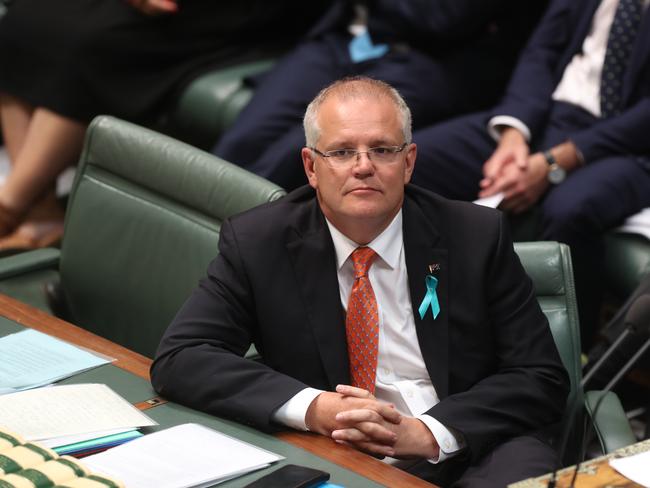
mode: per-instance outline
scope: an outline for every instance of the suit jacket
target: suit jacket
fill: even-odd
[[[344,315],[339,296],[335,252],[329,231],[312,189],[304,186],[276,202],[253,209],[224,222],[219,245],[220,254],[210,265],[207,273],[165,333],[152,368],[152,383],[159,393],[175,401],[266,430],[275,429],[270,416],[281,405],[307,386],[332,391],[338,383],[350,384]],[[403,234],[408,278],[418,339],[429,375],[441,400],[427,413],[464,435],[474,460],[505,438],[541,428],[560,419],[569,385],[545,318],[536,301],[532,285],[515,254],[502,213],[463,202],[453,202],[413,186],[408,186],[403,208]],[[425,292],[425,278],[430,263],[440,263],[438,291],[441,310],[435,321],[430,312],[421,320],[417,310]],[[253,341],[265,363],[242,358]]]
[[[523,121],[529,128],[534,138],[544,129],[552,103],[552,94],[560,81],[566,67],[574,55],[579,52],[591,25],[593,16],[601,0],[554,0],[527,45],[514,72],[502,102],[493,111],[493,115],[511,115]],[[625,154],[634,155],[650,155],[650,103],[650,14],[646,9],[624,78],[623,94],[625,111],[618,116],[600,120],[590,127],[569,135],[585,157],[587,162],[609,156]]]

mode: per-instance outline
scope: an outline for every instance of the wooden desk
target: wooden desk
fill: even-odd
[[[42,311],[0,293],[0,315],[23,325],[112,357],[116,359],[114,365],[140,377],[149,380],[150,359],[76,326],[52,316]],[[340,445],[325,437],[309,433],[285,432],[277,435],[280,439],[305,450],[376,482],[389,487],[430,488],[434,486],[397,468],[393,467],[349,447]]]
[[[628,456],[650,450],[650,440],[647,440],[619,449],[612,453],[582,463],[574,487],[578,488],[644,488],[640,485],[629,480],[621,475],[609,465],[609,459]],[[546,488],[552,475],[548,474],[540,477],[523,481],[509,485],[509,488]],[[575,465],[564,469],[558,472],[556,488],[568,488],[574,473]]]

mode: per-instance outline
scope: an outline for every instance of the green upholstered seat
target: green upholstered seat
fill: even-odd
[[[193,147],[155,132],[114,118],[102,116],[95,119],[89,127],[75,182],[70,196],[61,251],[41,250],[0,259],[0,291],[50,311],[43,290],[44,283],[59,278],[64,303],[72,322],[111,340],[148,356],[153,356],[161,335],[216,253],[220,226],[226,217],[283,195],[285,191],[270,182]]]
[[[165,124],[165,130],[179,138],[201,148],[208,149],[215,143],[219,135],[232,124],[239,113],[252,97],[252,90],[245,82],[245,78],[256,75],[268,70],[273,65],[273,60],[265,59],[233,66],[206,73],[193,80],[183,92]]]
[[[548,319],[551,330],[563,362],[569,374],[571,382],[571,391],[567,403],[563,429],[572,429],[567,448],[564,462],[569,465],[577,460],[583,435],[582,423],[585,411],[591,415],[595,404],[600,396],[600,392],[589,392],[585,395],[580,385],[582,377],[580,356],[581,352],[576,300],[570,254],[568,246],[555,242],[528,242],[515,244],[515,249],[526,271],[533,281],[537,298],[543,311]],[[595,430],[603,452],[607,453],[636,441],[618,399],[615,394],[609,393],[596,413]],[[575,411],[575,417],[572,417],[571,411]]]
[[[640,235],[624,233],[613,230],[605,234],[605,256],[603,265],[605,290],[622,302],[628,298],[640,283],[643,277],[650,273],[650,240]],[[513,232],[514,241],[532,241],[539,235],[541,227],[541,216],[538,208],[534,208],[522,215],[511,216],[510,220]]]
[[[607,279],[608,290],[620,299],[625,300],[637,288],[644,276],[650,275],[650,240],[641,235],[617,232],[609,232],[606,237],[605,244],[606,248],[605,275]]]

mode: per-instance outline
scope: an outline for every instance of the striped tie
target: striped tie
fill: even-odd
[[[377,302],[368,275],[368,271],[376,256],[375,252],[367,247],[359,247],[351,255],[355,275],[348,303],[346,321],[346,330],[351,379],[352,385],[374,393],[376,373],[379,335],[379,324]]]

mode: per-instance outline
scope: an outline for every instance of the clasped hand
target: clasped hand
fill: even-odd
[[[503,191],[504,197],[499,207],[506,211],[521,213],[537,202],[546,190],[549,184],[547,179],[548,165],[542,153],[529,154],[529,146],[521,133],[515,129],[509,128],[502,132],[500,143],[494,153],[485,163],[483,167],[484,178],[480,182],[480,188],[479,197],[487,197]]]
[[[307,425],[310,430],[330,437],[337,442],[350,445],[364,452],[380,457],[387,456],[403,458],[412,457],[434,458],[438,456],[438,447],[434,437],[424,423],[415,418],[401,415],[393,405],[379,401],[368,391],[348,385],[338,385],[335,392],[324,392],[314,399],[306,414]]]

